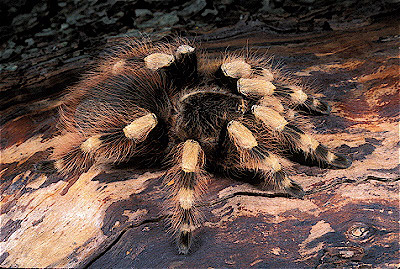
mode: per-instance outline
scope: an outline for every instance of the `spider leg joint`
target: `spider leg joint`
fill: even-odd
[[[246,96],[253,94],[254,95],[264,96],[273,94],[273,93],[276,88],[271,82],[266,80],[260,79],[256,79],[240,78],[237,83],[237,87],[239,92]]]
[[[140,117],[136,119],[131,123],[123,128],[124,133],[127,138],[136,140],[137,142],[141,142],[146,138],[149,133],[157,124],[157,118],[155,114],[151,113],[147,114],[147,115]]]
[[[245,78],[250,76],[251,74],[251,66],[245,62],[237,60],[232,62],[225,63],[221,65],[221,69],[224,74],[225,75],[232,78],[240,78],[244,77]]]
[[[95,135],[97,136],[93,136],[84,141],[80,146],[81,150],[86,153],[88,153],[92,152],[98,148],[100,147],[101,143],[102,143],[100,139],[100,135]]]
[[[183,171],[188,173],[192,172],[196,172],[198,170],[200,161],[199,158],[202,153],[202,150],[198,142],[197,142],[193,140],[187,140],[184,144],[183,148],[182,159],[181,166],[182,164],[182,169]]]
[[[288,123],[283,116],[282,116],[276,111],[270,108],[262,106],[255,105],[253,106],[252,107],[252,112],[255,116],[258,119],[268,126],[277,131],[282,131],[284,128]]]
[[[257,146],[258,144],[256,139],[250,130],[241,123],[237,121],[233,120],[228,123],[228,124],[227,128],[230,135],[238,146],[245,149],[251,149]]]
[[[164,67],[168,67],[169,66],[174,62],[175,58],[174,56],[169,54],[163,53],[153,53],[155,54],[151,54],[144,58],[145,63],[147,68],[148,68],[155,71]]]
[[[177,54],[186,54],[191,53],[195,51],[195,48],[192,47],[188,45],[182,45],[178,47],[176,51]]]

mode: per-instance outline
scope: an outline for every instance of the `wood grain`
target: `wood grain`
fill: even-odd
[[[63,141],[55,128],[59,98],[49,92],[31,102],[27,100],[3,111],[5,119],[1,131],[1,210],[0,265],[4,267],[88,267],[92,268],[173,267],[314,267],[321,268],[344,267],[399,267],[399,167],[398,108],[399,100],[398,31],[397,24],[388,20],[354,29],[322,33],[281,35],[264,32],[254,32],[203,42],[202,47],[212,53],[221,53],[227,45],[231,50],[248,45],[260,54],[265,52],[275,55],[276,61],[282,61],[297,75],[314,82],[320,90],[318,94],[333,106],[332,115],[313,117],[316,138],[337,151],[353,156],[353,166],[344,170],[330,170],[296,164],[292,178],[300,183],[307,191],[304,200],[287,198],[283,195],[260,191],[248,184],[214,176],[203,206],[206,221],[196,238],[195,245],[188,256],[179,256],[171,236],[165,232],[164,219],[168,217],[162,206],[165,195],[161,178],[163,171],[151,171],[128,168],[93,167],[70,187],[66,180],[56,175],[35,171],[35,164],[48,159],[53,146]],[[80,70],[82,65],[50,66],[48,80],[23,80],[21,88],[33,87],[49,82],[48,89],[68,82],[67,70]],[[206,34],[198,39],[208,40]]]

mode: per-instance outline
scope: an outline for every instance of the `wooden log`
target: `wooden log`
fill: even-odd
[[[217,53],[224,50],[226,46],[237,48],[249,45],[260,53],[267,52],[286,63],[298,75],[320,83],[320,93],[334,107],[331,115],[314,118],[317,139],[338,151],[352,155],[354,165],[344,170],[332,170],[295,165],[296,173],[291,177],[305,187],[306,197],[300,200],[260,191],[245,183],[214,177],[203,205],[206,221],[196,238],[195,244],[189,256],[179,256],[171,236],[165,232],[164,219],[169,215],[161,210],[165,198],[161,177],[164,171],[142,171],[130,168],[93,167],[71,186],[62,177],[35,171],[35,164],[48,159],[53,146],[63,141],[55,128],[58,100],[46,97],[5,111],[11,115],[2,127],[1,149],[1,209],[0,266],[5,267],[89,267],[93,268],[162,267],[312,267],[322,268],[341,267],[399,267],[399,215],[398,112],[398,73],[397,26],[395,22],[384,21],[352,30],[296,35],[285,35],[256,32],[231,38],[202,43],[205,50]],[[27,106],[23,114],[17,111]]]

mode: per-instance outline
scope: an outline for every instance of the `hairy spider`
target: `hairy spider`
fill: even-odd
[[[60,125],[66,134],[63,144],[54,150],[55,167],[65,176],[79,175],[95,164],[124,162],[136,157],[141,164],[162,164],[168,168],[165,177],[165,184],[169,190],[173,206],[172,215],[172,227],[177,236],[179,253],[187,254],[189,250],[194,230],[200,225],[197,203],[206,187],[210,172],[224,172],[228,175],[242,175],[259,179],[259,188],[280,190],[299,198],[303,196],[303,188],[290,179],[282,163],[284,157],[304,159],[331,168],[348,168],[352,162],[346,157],[332,152],[304,131],[304,114],[327,114],[331,111],[327,104],[306,93],[306,87],[300,81],[283,74],[278,68],[272,68],[267,58],[257,57],[248,53],[225,53],[218,59],[208,57],[187,40],[179,38],[167,43],[154,43],[147,41],[126,40],[107,52],[99,62],[98,66],[79,83],[70,89],[60,112]]]

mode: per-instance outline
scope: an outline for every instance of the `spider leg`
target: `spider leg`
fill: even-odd
[[[280,190],[284,190],[292,196],[301,198],[304,194],[302,187],[294,181],[289,178],[276,154],[272,153],[259,144],[256,138],[250,130],[245,125],[238,121],[233,120],[228,123],[227,129],[229,136],[239,153],[240,157],[240,166],[246,169],[253,170],[261,173],[264,179],[264,185],[270,185]]]
[[[217,79],[218,82],[229,87],[232,90],[236,91],[238,81],[242,78],[249,78],[252,74],[252,69],[251,65],[247,63],[244,59],[236,58],[238,59],[225,60],[218,68],[214,75]]]
[[[242,94],[248,97],[257,96],[261,97],[273,95],[281,99],[294,109],[302,111],[308,114],[320,115],[323,114],[325,115],[330,113],[331,109],[327,103],[316,98],[304,92],[301,86],[292,85],[287,82],[286,83],[275,81],[276,80],[271,81],[263,77],[265,76],[257,76],[254,78],[240,78],[237,82],[237,91]],[[272,77],[266,77],[270,79]]]
[[[304,92],[302,87],[294,85],[288,85],[277,83],[275,83],[277,87],[274,94],[276,96],[282,97],[284,99],[294,108],[307,114],[316,115],[326,115],[330,113],[331,109],[329,105],[325,102]]]
[[[217,79],[238,93],[248,97],[260,97],[273,95],[285,100],[288,104],[297,110],[300,110],[309,114],[329,114],[331,109],[328,104],[304,92],[302,87],[281,78],[270,70],[259,66],[254,66],[254,60],[248,59],[247,63],[245,58],[233,58],[223,62],[218,69],[215,75]]]
[[[176,87],[181,87],[187,84],[192,84],[197,78],[197,60],[196,49],[189,45],[185,43],[180,45],[171,54],[167,53],[162,53],[158,52],[149,55],[144,58],[145,66],[149,69],[155,71],[161,71],[165,73],[167,77],[171,80]]]
[[[325,146],[320,143],[311,136],[303,131],[295,125],[287,121],[279,112],[272,108],[260,105],[254,105],[252,108],[252,112],[256,119],[261,122],[276,136],[294,152],[303,155],[305,159],[310,158],[316,160],[320,164],[324,164],[331,167],[343,169],[349,167],[351,163],[350,159],[342,155],[333,153]]]
[[[96,157],[111,163],[123,161],[136,154],[139,145],[146,140],[150,132],[157,126],[158,122],[157,117],[154,113],[145,112],[140,114],[134,119],[128,122],[124,121],[119,122],[110,128],[105,128],[101,135],[94,136],[94,138],[98,137],[99,142],[98,145],[89,150],[93,151]]]
[[[154,129],[157,124],[157,117],[152,113],[148,113],[139,117],[122,127],[117,127],[115,121],[112,129],[109,125],[102,125],[103,132],[99,132],[86,138],[81,133],[71,133],[65,141],[65,146],[58,149],[52,156],[56,159],[55,168],[62,174],[67,175],[73,173],[81,173],[85,172],[95,163],[114,163],[122,161],[133,155],[135,152],[136,146],[145,140],[150,132]]]
[[[77,133],[68,133],[63,137],[62,146],[56,148],[53,153],[52,158],[54,161],[53,165],[56,171],[65,176],[72,176],[70,177],[78,176],[82,173],[87,172],[92,165],[94,164],[94,160],[91,154],[82,150],[81,147],[85,140],[81,134]]]
[[[195,203],[199,196],[204,190],[206,186],[206,181],[205,172],[203,171],[204,157],[204,153],[199,143],[194,140],[187,140],[178,146],[176,162],[175,166],[168,170],[166,176],[166,185],[170,187],[171,199],[173,203],[172,223],[172,227],[177,236],[179,254],[187,254],[192,242],[193,231],[200,225],[199,212],[196,207]]]

